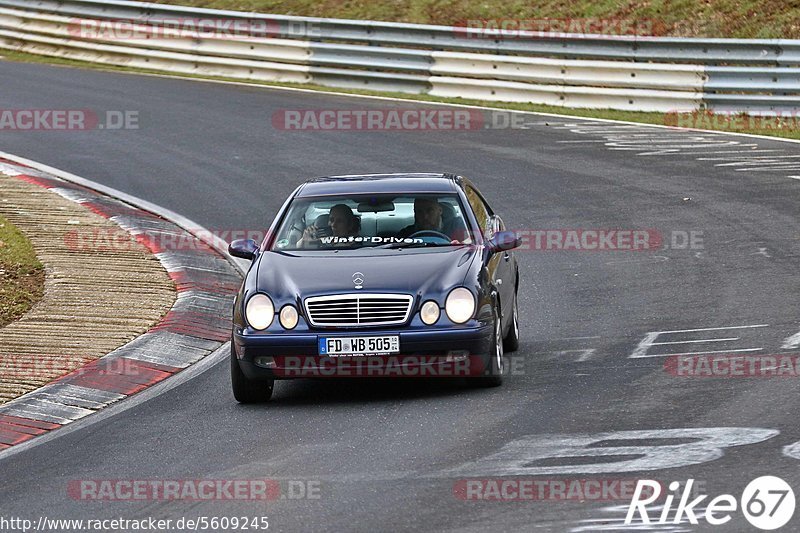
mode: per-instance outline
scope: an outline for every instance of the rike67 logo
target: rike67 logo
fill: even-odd
[[[710,525],[723,525],[732,520],[732,515],[740,508],[746,519],[753,527],[763,530],[773,530],[782,527],[792,518],[795,508],[795,496],[793,490],[783,479],[773,476],[762,476],[750,482],[744,490],[738,502],[733,495],[725,494],[714,497],[704,507],[700,506],[709,496],[702,494],[691,500],[694,480],[688,478],[680,495],[674,514],[670,520],[673,504],[681,485],[677,480],[669,484],[669,492],[665,497],[663,506],[657,520],[652,521],[647,506],[657,501],[662,495],[662,487],[659,482],[652,480],[639,480],[625,519],[626,526],[632,524],[637,513],[642,524],[680,524],[687,520],[690,524],[697,525],[700,517]]]

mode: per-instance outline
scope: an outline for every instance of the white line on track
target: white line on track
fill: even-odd
[[[784,349],[793,349],[800,348],[800,332],[799,332],[787,338],[784,342],[781,348]]]
[[[666,148],[664,149],[650,150],[638,153],[639,156],[669,155],[694,156],[706,154],[721,154],[730,153],[732,154],[742,152],[740,153],[765,152],[784,152],[784,150],[756,150],[728,151],[692,151],[674,148]]]
[[[686,150],[679,150],[676,148],[665,148],[658,151],[661,151],[671,153],[679,153],[682,155],[692,156],[708,154],[755,154],[766,153],[785,152],[785,150],[777,149],[772,150],[766,149],[723,150],[708,150],[698,149],[694,151]]]
[[[655,342],[658,337],[665,334],[719,331],[768,327],[768,324],[756,324],[754,325],[749,325],[725,327],[717,327],[701,328],[678,330],[658,331],[648,332],[644,338],[640,341],[634,350],[628,357],[632,359],[634,358],[663,357],[673,355],[693,355],[703,353],[718,353],[744,351],[757,351],[763,348],[734,349],[726,350],[702,352],[697,352],[689,354],[649,354],[647,353],[650,348],[656,345],[668,343],[657,343]],[[726,339],[717,340],[706,339],[701,342],[721,342]],[[694,341],[696,339],[690,339],[686,342]],[[681,344],[678,342],[672,342],[672,344]]]
[[[679,344],[696,343],[719,342],[739,340],[739,336],[734,338],[725,338],[703,339],[679,341],[661,342],[657,342],[651,343],[652,346],[663,345],[672,345]]]
[[[763,159],[766,160],[781,159],[792,158],[796,158],[800,157],[800,155],[769,155],[765,156],[757,155],[750,155],[758,152],[755,150],[750,151],[743,151],[748,155],[738,156],[731,159],[744,160],[759,160]],[[727,160],[732,158],[697,158],[701,161]]]
[[[800,162],[792,165],[774,166],[765,167],[765,168],[752,167],[738,168],[734,168],[735,171],[740,172],[777,172],[792,171],[796,171],[800,170]]]
[[[710,351],[688,352],[677,353],[659,354],[649,354],[636,356],[635,358],[652,358],[659,357],[678,356],[699,355],[720,353],[749,352],[761,351],[764,348],[749,348],[745,349],[736,349],[722,350]]]
[[[548,359],[555,360],[564,359],[570,357],[574,357],[575,362],[585,362],[589,359],[596,353],[596,349],[592,348],[586,348],[584,349],[576,349],[555,351],[548,354]]]
[[[718,327],[704,328],[692,329],[676,330],[664,331],[656,332],[661,334],[672,333],[683,333],[701,331],[712,331],[734,329],[740,329],[755,328],[768,327],[770,324],[757,324],[755,325],[734,326],[730,327]]]

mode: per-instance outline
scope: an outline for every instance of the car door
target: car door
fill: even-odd
[[[511,308],[513,295],[514,281],[512,270],[511,257],[508,252],[501,252],[488,255],[487,270],[490,278],[490,282],[497,290],[500,300],[503,317],[503,327],[505,328],[508,319],[511,315]],[[482,195],[472,184],[467,182],[464,186],[465,193],[485,239],[490,239],[499,231],[504,230],[503,221],[495,215]]]
[[[498,258],[498,277],[503,281],[498,287],[501,297],[501,302],[504,318],[507,319],[511,316],[511,311],[515,294],[516,268],[512,251],[502,251],[495,254]],[[505,224],[499,215],[492,215],[495,234],[506,230]],[[504,326],[506,325],[504,319]]]

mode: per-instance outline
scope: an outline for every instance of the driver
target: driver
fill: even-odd
[[[420,231],[434,231],[445,235],[450,236],[453,228],[449,228],[443,223],[442,216],[442,207],[435,198],[419,197],[414,200],[414,214],[415,220],[414,224],[407,226],[398,232],[397,238],[406,238]]]

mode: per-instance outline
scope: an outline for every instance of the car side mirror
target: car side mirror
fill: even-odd
[[[258,244],[252,239],[240,239],[232,241],[229,245],[228,251],[231,256],[249,260],[253,260],[256,256],[258,254],[259,248]]]
[[[521,246],[521,239],[512,231],[503,231],[497,233],[491,238],[487,240],[487,246],[492,253],[511,250]]]

